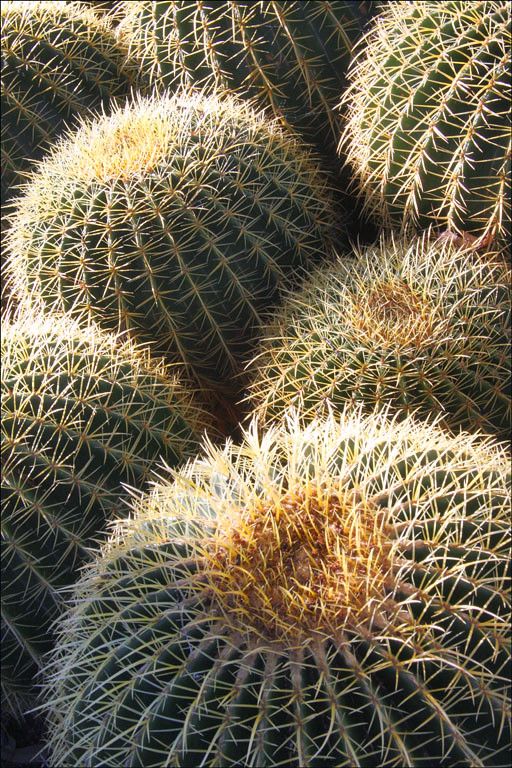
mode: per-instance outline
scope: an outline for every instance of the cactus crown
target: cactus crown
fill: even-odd
[[[506,747],[510,704],[506,689],[510,605],[507,570],[509,533],[509,466],[504,451],[466,435],[451,438],[433,427],[347,413],[303,426],[295,415],[261,435],[253,421],[240,446],[208,447],[205,454],[137,500],[132,519],[120,521],[97,562],[86,571],[60,635],[48,682],[52,754],[58,764],[158,766],[215,765],[426,765],[451,759],[477,766],[498,765]]]

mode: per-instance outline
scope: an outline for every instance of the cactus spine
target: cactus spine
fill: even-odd
[[[145,98],[97,121],[86,124],[42,163],[16,208],[10,233],[11,270],[18,279],[20,294],[39,295],[47,305],[74,311],[87,311],[109,330],[130,330],[154,345],[154,350],[183,360],[197,377],[217,387],[228,387],[250,350],[263,315],[312,256],[328,246],[333,231],[334,209],[327,183],[314,158],[297,138],[236,99],[206,98],[197,94],[189,98]]]
[[[125,2],[126,16],[119,29],[133,56],[143,62],[143,70],[160,90],[174,90],[188,86],[224,90],[255,101],[257,105],[282,118],[309,141],[321,146],[328,142],[334,146],[339,134],[339,117],[335,108],[345,81],[351,51],[371,10],[371,4],[362,2],[311,2],[307,0],[280,2],[179,2]]]
[[[389,2],[359,45],[351,75],[351,84],[341,100],[349,115],[340,144],[354,167],[360,192],[368,209],[386,226],[412,223],[422,228],[432,223],[459,233],[468,232],[481,243],[510,238],[511,151],[510,106],[511,7],[509,2],[429,0],[425,2]]]
[[[483,430],[504,439],[510,434],[512,405],[511,395],[510,322],[511,293],[510,270],[498,253],[478,254],[425,235],[417,239],[381,239],[380,243],[357,251],[355,260],[346,259],[315,273],[300,293],[290,299],[267,328],[259,355],[247,369],[253,371],[249,397],[262,419],[277,419],[284,408],[294,405],[310,418],[328,403],[340,409],[347,403],[360,403],[367,408],[391,407],[400,414],[415,412],[421,417],[438,416],[449,429]]]
[[[19,710],[33,702],[33,678],[41,664],[42,655],[51,647],[50,625],[62,609],[64,599],[61,590],[70,586],[108,519],[123,511],[124,484],[140,486],[161,456],[172,466],[189,457],[197,448],[203,427],[209,423],[201,406],[176,375],[130,343],[102,333],[94,326],[81,328],[69,318],[26,316],[3,323],[1,347],[2,557],[2,695],[8,708]]]
[[[107,23],[79,3],[49,2],[11,2],[2,2],[1,20],[2,75],[1,80],[2,115],[2,202],[10,197],[14,188],[22,182],[32,161],[40,158],[49,146],[77,116],[87,114],[109,104],[110,100],[128,96],[139,77],[137,66],[127,60],[125,49]]]
[[[48,689],[53,760],[60,766],[241,766],[455,765],[506,766],[510,732],[509,666],[510,600],[507,592],[509,500],[508,457],[489,443],[479,443],[465,434],[452,439],[432,427],[387,422],[382,416],[344,416],[301,426],[296,419],[259,437],[254,423],[239,448],[209,449],[206,456],[175,475],[173,484],[163,482],[137,504],[133,519],[121,523],[109,545],[81,582],[55,652]]]

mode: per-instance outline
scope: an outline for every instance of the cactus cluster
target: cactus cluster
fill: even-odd
[[[125,49],[108,24],[81,3],[49,2],[13,2],[7,0],[1,4],[1,47],[2,63],[1,86],[2,114],[1,143],[2,169],[2,202],[6,201],[24,178],[32,162],[40,158],[48,148],[77,117],[108,106],[112,99],[127,97],[140,78],[138,67],[127,58]]]
[[[390,407],[403,414],[415,412],[419,417],[442,416],[444,426],[453,430],[485,431],[505,440],[510,433],[512,409],[510,344],[511,273],[501,253],[477,254],[427,235],[408,239],[382,238],[379,244],[356,250],[352,260],[346,258],[315,272],[300,293],[292,295],[265,331],[261,351],[247,369],[253,373],[249,398],[264,421],[276,418],[290,405],[300,407],[304,415],[312,416],[329,404],[340,408],[346,403],[362,403],[367,409]]]
[[[125,485],[141,487],[160,457],[172,466],[194,454],[209,419],[185,381],[127,341],[100,332],[97,327],[80,325],[69,318],[28,314],[3,323],[1,345],[2,566],[2,695],[8,707],[21,709],[27,699],[33,705],[33,679],[52,643],[51,622],[63,611],[64,599],[61,590],[70,586],[108,519],[124,512]]]
[[[51,665],[51,752],[58,766],[180,766],[505,765],[509,739],[510,603],[507,588],[510,525],[508,461],[501,451],[462,436],[449,438],[437,429],[357,414],[301,425],[296,417],[260,437],[254,423],[240,446],[213,450],[138,501],[133,519],[120,523],[114,537],[80,583]]]
[[[47,306],[78,312],[86,311],[108,330],[129,330],[152,345],[155,352],[172,355],[184,361],[195,376],[219,388],[232,386],[232,378],[248,355],[264,312],[270,311],[280,292],[315,254],[324,252],[333,236],[335,211],[326,178],[313,156],[297,138],[236,99],[196,96],[143,98],[93,122],[87,122],[44,160],[17,204],[9,235],[10,269],[17,279],[19,295],[39,295]]]
[[[179,0],[175,2],[125,2],[126,15],[120,26],[120,33],[133,57],[142,62],[142,67],[155,87],[161,90],[174,90],[189,86],[227,91],[253,100],[259,107],[266,108],[297,130],[309,141],[324,148],[326,144],[335,144],[340,128],[340,119],[335,108],[346,81],[346,73],[352,49],[371,13],[372,4],[365,2],[290,0],[283,2],[232,2],[228,1],[200,2]]]
[[[360,43],[352,66],[350,87],[343,93],[342,102],[348,114],[341,144],[354,168],[359,191],[368,210],[386,226],[412,223],[421,228],[431,224],[461,233],[468,232],[480,242],[510,238],[511,154],[510,106],[511,49],[511,4],[503,0],[428,0],[424,2],[391,2],[386,4]]]

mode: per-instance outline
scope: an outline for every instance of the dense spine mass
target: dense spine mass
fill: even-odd
[[[307,0],[280,2],[192,2],[181,0],[177,2],[125,2],[126,18],[119,27],[132,55],[143,62],[143,69],[157,88],[174,90],[186,86],[225,90],[256,101],[257,106],[268,109],[277,117],[281,117],[308,140],[325,148],[325,143],[334,144],[338,136],[340,124],[335,108],[345,81],[352,48],[371,12],[372,3],[343,1],[321,2]]]
[[[260,353],[249,366],[251,403],[265,420],[278,419],[283,409],[293,404],[311,418],[328,404],[340,409],[348,402],[370,408],[390,407],[400,414],[415,413],[419,417],[441,416],[444,426],[453,429],[482,430],[506,440],[511,430],[511,274],[502,255],[490,252],[481,255],[424,234],[421,238],[381,239],[379,244],[358,250],[352,260],[346,258],[315,272],[300,292],[291,296],[265,331]]]
[[[51,624],[63,608],[63,589],[70,587],[108,520],[125,511],[123,499],[128,495],[124,484],[141,487],[161,458],[173,466],[191,456],[196,450],[204,427],[209,423],[204,411],[179,378],[132,345],[102,333],[93,326],[82,328],[68,318],[27,316],[11,322],[2,321],[1,416],[2,496],[2,697],[7,707],[14,709],[34,704],[32,687],[44,653],[52,646]]]
[[[355,170],[359,190],[368,209],[386,226],[412,223],[421,228],[431,223],[460,233],[467,232],[484,244],[495,238],[506,240],[510,237],[511,152],[510,105],[511,25],[510,2],[436,1],[387,3],[360,44],[351,73],[351,86],[343,93],[342,104],[349,114],[341,144]]]
[[[2,120],[1,137],[2,173],[2,202],[10,197],[17,185],[25,180],[26,171],[77,117],[109,105],[111,99],[127,97],[139,78],[137,66],[128,60],[124,46],[118,41],[109,25],[80,3],[50,2],[10,2],[6,0],[1,7],[1,42],[2,64],[1,87]]]
[[[510,735],[510,706],[509,483],[507,457],[488,443],[478,444],[467,435],[452,438],[408,420],[402,425],[359,415],[313,423],[304,429],[295,420],[260,437],[254,424],[240,446],[213,450],[142,499],[81,582],[55,653],[48,690],[52,759],[60,766],[146,767],[177,766],[376,766],[506,766]]]
[[[158,351],[184,361],[193,374],[219,388],[231,387],[242,362],[247,358],[264,314],[270,310],[282,287],[288,286],[314,255],[324,252],[333,236],[335,211],[325,175],[297,137],[235,99],[195,96],[144,99],[84,126],[64,142],[41,165],[17,205],[10,233],[11,271],[17,279],[19,293],[28,298],[38,294],[47,305],[78,312],[87,311],[108,329],[132,331]]]

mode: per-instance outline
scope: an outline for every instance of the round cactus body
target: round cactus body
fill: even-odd
[[[89,113],[109,104],[110,100],[128,96],[139,78],[137,66],[127,60],[125,47],[116,39],[113,30],[90,10],[78,3],[54,2],[11,2],[7,0],[1,6],[1,40],[2,62],[1,88],[2,112],[1,146],[2,160],[2,201],[8,200],[16,186],[23,181],[31,162],[40,158],[51,142],[55,141],[77,116]]]
[[[505,440],[510,435],[512,406],[510,344],[511,322],[511,292],[510,269],[499,253],[478,254],[426,235],[421,238],[397,240],[392,238],[357,251],[355,260],[340,261],[310,277],[301,292],[291,297],[266,331],[260,353],[247,369],[254,372],[248,397],[263,420],[278,419],[283,408],[294,405],[311,418],[329,404],[339,409],[348,403],[361,403],[367,408],[390,407],[400,414],[415,412],[422,417],[439,416],[450,430],[482,430]]]
[[[40,295],[45,303],[63,310],[86,311],[108,330],[130,330],[160,353],[183,360],[197,377],[218,387],[228,387],[249,352],[264,313],[270,310],[282,287],[290,284],[312,256],[326,249],[332,235],[335,212],[325,176],[297,138],[235,99],[206,98],[197,94],[190,98],[147,98],[81,128],[44,161],[17,205],[10,231],[11,270],[17,278],[19,295]]]
[[[343,93],[342,104],[349,114],[340,146],[346,151],[355,171],[359,190],[368,209],[386,226],[412,223],[421,229],[433,223],[451,231],[470,234],[480,242],[488,243],[495,238],[510,238],[511,154],[510,104],[511,40],[511,4],[505,1],[429,0],[425,2],[388,2],[371,29],[361,41],[353,65],[350,87]]]
[[[226,91],[251,99],[288,123],[309,141],[323,147],[335,144],[340,130],[339,116],[335,108],[345,81],[353,44],[361,34],[373,4],[366,2],[321,2],[306,0],[279,2],[193,2],[181,0],[175,2],[125,2],[126,15],[119,29],[133,57],[142,62],[143,71],[160,91],[191,86]]]
[[[125,484],[140,487],[161,457],[172,466],[196,452],[204,426],[209,423],[204,410],[175,375],[128,342],[123,342],[90,326],[82,328],[69,318],[27,316],[3,323],[1,345],[2,554],[2,690],[7,707],[22,709],[26,700],[33,706],[32,680],[53,640],[49,627],[62,609],[64,598],[60,591],[70,586],[108,519],[124,512]]]
[[[214,450],[176,475],[173,484],[161,483],[137,505],[133,519],[122,523],[100,559],[84,576],[60,636],[48,684],[51,750],[56,765],[155,767],[167,766],[362,766],[506,766],[509,742],[510,602],[506,580],[509,553],[508,458],[489,443],[478,443],[466,434],[453,439],[430,427],[389,422],[375,414],[367,418],[345,415],[301,427],[295,418],[259,437],[253,424],[240,447]]]

